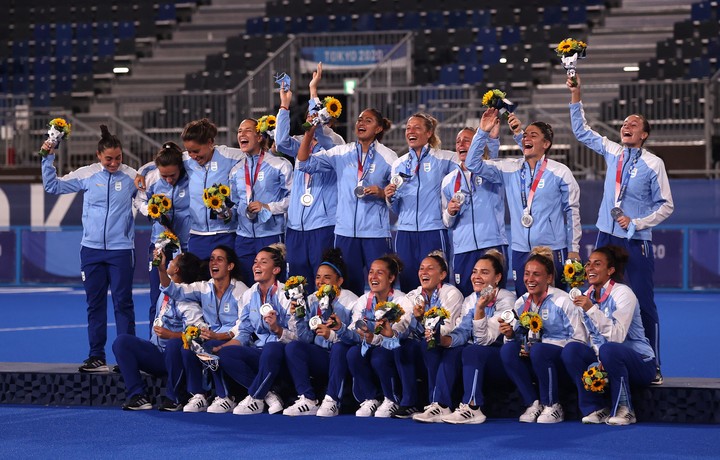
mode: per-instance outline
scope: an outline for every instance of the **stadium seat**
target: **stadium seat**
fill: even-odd
[[[449,64],[441,67],[438,83],[444,85],[456,85],[460,84],[460,77],[459,66],[456,64]]]
[[[250,35],[261,35],[265,33],[264,21],[263,17],[251,17],[246,22],[246,33]]]
[[[712,19],[712,5],[710,1],[700,1],[702,2],[693,3],[691,6],[691,21],[706,21]]]
[[[560,5],[546,5],[543,9],[543,24],[548,26],[553,25],[560,24],[564,22]]]
[[[490,27],[484,27],[479,29],[475,42],[477,44],[484,47],[492,45],[497,45],[497,37],[495,29]]]
[[[175,22],[177,19],[176,7],[174,3],[162,3],[158,5],[158,9],[155,17],[157,21],[166,22]]]
[[[706,57],[699,57],[691,60],[690,64],[688,69],[687,78],[692,79],[699,79],[706,78],[712,75],[712,72],[710,60]]]
[[[465,67],[463,78],[463,82],[469,84],[476,84],[482,82],[484,77],[484,71],[482,65],[471,65]]]
[[[373,14],[367,13],[359,15],[355,23],[355,30],[362,32],[375,30],[375,18]],[[353,19],[348,15],[339,15],[335,18],[333,30],[342,32],[352,30],[349,26],[350,22]]]
[[[71,23],[58,23],[55,27],[55,41],[66,40],[72,40],[73,36],[73,31]]]
[[[518,43],[521,41],[521,37],[520,28],[516,26],[512,25],[508,25],[503,27],[501,35],[500,45],[510,46]]]
[[[459,64],[466,65],[473,65],[478,63],[477,49],[473,46],[468,46],[459,48],[457,60]]]
[[[120,40],[127,39],[135,39],[135,25],[134,21],[123,21],[118,23],[117,34],[116,33],[117,38],[122,39]]]
[[[572,25],[573,24],[586,24],[588,20],[587,15],[587,9],[586,5],[582,4],[578,4],[569,6],[567,16],[567,23]]]
[[[473,9],[472,15],[470,17],[470,26],[475,28],[490,27],[491,23],[491,17],[490,10],[484,9]],[[466,14],[466,10],[461,13]]]

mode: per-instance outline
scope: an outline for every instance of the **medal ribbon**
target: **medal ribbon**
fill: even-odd
[[[169,307],[169,297],[166,293],[166,295],[164,295],[160,310],[158,314],[158,318],[162,318],[167,311]]]
[[[624,177],[622,177],[622,171],[624,167],[623,163],[624,161],[625,150],[624,149],[620,155],[616,170],[615,193],[615,206],[619,208],[624,197],[630,177],[630,175],[641,154],[641,149],[638,149],[638,154],[633,157],[632,158],[632,162]],[[628,147],[628,155],[632,156],[632,149]]]
[[[526,186],[525,177],[525,173],[524,164],[521,172],[521,197],[524,210],[530,210],[535,193],[540,180],[546,168],[548,160],[545,156],[530,189],[529,193],[526,197],[525,190]],[[529,163],[528,166],[529,169]]]
[[[420,163],[422,159],[427,154],[429,150],[427,145],[421,149],[421,153],[417,158],[417,163],[415,168],[414,175],[417,175],[419,171]],[[412,174],[411,169],[412,162],[414,151],[410,149],[406,163],[406,169],[407,167],[408,174]]]
[[[608,288],[604,292],[598,301],[596,301],[594,296],[595,288],[593,285],[588,290],[586,294],[589,299],[595,304],[602,304],[609,296],[615,284],[615,280],[610,280]]]
[[[357,174],[358,178],[358,184],[361,184],[365,177],[369,173],[369,168],[366,170],[365,165],[372,155],[372,144],[365,157],[365,162],[362,161],[362,150],[361,144],[358,143],[357,146],[358,170]]]
[[[525,302],[523,309],[523,313],[528,312],[531,308],[532,298],[530,294],[528,294],[528,296]],[[541,299],[537,304],[538,310],[539,312],[540,307],[544,302],[547,297],[548,293],[547,294],[547,290]]]
[[[304,181],[305,193],[310,194],[311,192],[311,182],[312,178],[311,174],[307,173],[304,173]]]
[[[470,179],[469,183],[468,183],[463,171],[462,166],[458,166],[458,173],[455,181],[454,190],[453,194],[461,190],[462,186],[461,182],[464,178],[468,186],[468,191],[474,192],[475,188],[475,184],[473,178],[473,173],[470,173]]]
[[[246,189],[247,205],[254,199],[253,192],[254,184],[256,183],[265,152],[262,150],[258,156],[258,160],[255,168],[254,175],[251,182],[250,173],[250,169],[248,164],[248,160],[252,157],[247,158],[245,164],[245,183]]]

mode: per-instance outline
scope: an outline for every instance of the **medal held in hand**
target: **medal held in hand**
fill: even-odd
[[[452,200],[460,204],[463,204],[465,201],[466,196],[464,195],[466,194],[461,191],[458,191],[453,195]]]
[[[272,305],[268,303],[266,303],[260,306],[259,312],[262,317],[264,317],[271,313],[274,310]]]
[[[361,182],[355,187],[354,192],[355,196],[358,198],[363,198],[365,195],[365,189]]]
[[[615,207],[611,209],[610,213],[613,220],[618,221],[619,218],[624,216],[625,215],[623,210],[619,207]]]
[[[312,205],[314,201],[314,197],[311,193],[307,192],[300,197],[300,202],[303,206],[308,207]]]
[[[510,309],[502,312],[500,316],[504,323],[509,324],[509,325],[514,327],[515,323],[516,322],[518,318],[516,313],[514,309]]]

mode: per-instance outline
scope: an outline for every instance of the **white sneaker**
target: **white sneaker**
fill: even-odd
[[[207,409],[208,404],[204,394],[194,394],[190,399],[187,404],[183,408],[183,412],[192,412],[190,413],[205,412]]]
[[[227,397],[223,398],[217,396],[210,405],[207,409],[207,413],[227,413],[232,411],[237,405],[231,397]]]
[[[260,399],[256,399],[249,395],[239,403],[233,410],[233,414],[238,415],[250,415],[259,414],[263,412],[265,405],[264,401]]]
[[[449,408],[442,407],[439,403],[434,402],[424,408],[424,412],[420,413],[414,414],[412,418],[416,421],[426,423],[441,423],[443,422],[442,418],[451,414],[451,412]]]
[[[283,415],[290,416],[296,416],[315,415],[318,411],[319,407],[317,401],[306,398],[304,395],[300,395],[296,402],[294,404],[283,410]]]
[[[456,411],[447,416],[442,417],[443,422],[454,424],[482,424],[486,419],[486,417],[479,408],[477,409],[473,409],[467,404],[461,403]]]
[[[545,406],[542,412],[537,419],[537,423],[550,424],[554,423],[558,423],[564,421],[564,413],[562,407],[558,402],[550,406]]]
[[[385,398],[382,404],[376,409],[374,416],[377,418],[389,418],[396,412],[399,407],[396,403],[388,398]]]
[[[535,423],[538,417],[541,413],[544,407],[540,404],[539,400],[535,400],[532,405],[528,407],[525,411],[519,418],[519,422],[530,423]]]
[[[378,406],[378,401],[373,399],[363,401],[360,405],[360,408],[356,411],[355,415],[358,417],[372,417],[374,414]]]
[[[617,410],[615,416],[609,417],[606,422],[609,425],[622,426],[636,423],[636,418],[634,412],[630,410],[627,406],[620,406]]]
[[[604,408],[597,410],[582,418],[582,423],[587,424],[601,424],[606,422],[610,415],[610,412],[608,408]]]
[[[339,407],[337,402],[330,396],[326,395],[323,400],[316,414],[317,416],[322,417],[331,417],[339,415]]]
[[[283,411],[283,407],[284,407],[282,399],[273,391],[268,391],[264,399],[265,404],[268,406],[268,414],[275,414]]]

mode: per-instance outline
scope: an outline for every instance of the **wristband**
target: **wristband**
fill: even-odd
[[[289,108],[283,105],[282,105],[278,108],[286,110],[290,111],[289,110]]]

